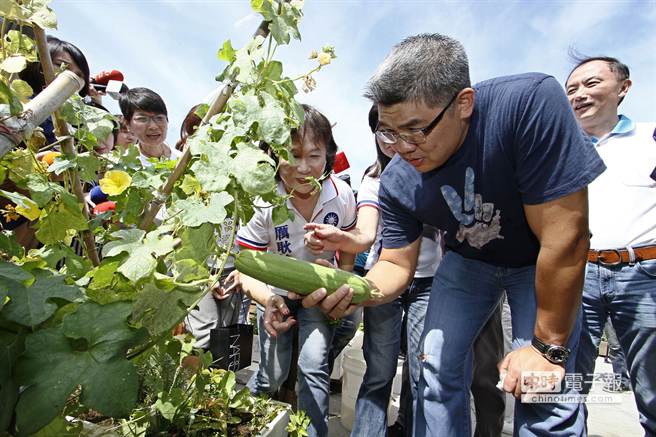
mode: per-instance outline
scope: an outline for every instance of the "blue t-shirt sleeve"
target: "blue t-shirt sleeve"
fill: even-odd
[[[421,236],[423,228],[423,224],[419,221],[403,206],[398,203],[390,193],[389,188],[385,180],[381,180],[379,191],[379,201],[382,223],[382,242],[383,248],[393,249],[401,248],[409,245],[415,241]]]
[[[541,204],[581,190],[605,170],[605,166],[592,144],[579,127],[562,88],[554,78],[549,76],[541,80],[525,95],[516,125],[516,153],[517,183],[524,204]]]

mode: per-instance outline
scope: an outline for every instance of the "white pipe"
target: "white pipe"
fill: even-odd
[[[58,75],[52,83],[25,105],[23,113],[18,116],[8,118],[0,123],[0,157],[2,157],[17,145],[25,136],[29,136],[34,128],[38,126],[62,105],[65,101],[82,88],[84,81],[75,74],[67,70],[65,70]]]

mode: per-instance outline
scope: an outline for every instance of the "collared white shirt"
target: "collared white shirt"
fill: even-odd
[[[656,123],[635,123],[622,114],[618,123],[609,134],[599,139],[591,138],[607,169],[588,186],[589,202],[589,223],[592,234],[591,249],[597,250],[626,248],[627,246],[636,247],[656,244],[656,181],[650,177],[656,166],[656,142],[653,137]]]
[[[241,247],[280,254],[311,262],[319,258],[327,259],[332,262],[335,256],[334,252],[324,252],[319,256],[313,254],[304,244],[304,235],[306,231],[302,228],[308,222],[296,209],[288,198],[287,206],[294,215],[294,220],[288,220],[281,224],[274,225],[272,217],[272,209],[268,203],[262,202],[256,203],[255,213],[247,225],[238,230],[236,240]],[[347,183],[331,175],[323,181],[320,195],[312,215],[310,222],[331,224],[345,231],[352,229],[356,223],[356,206],[353,191]],[[287,195],[283,183],[279,180],[277,190],[280,195]]]

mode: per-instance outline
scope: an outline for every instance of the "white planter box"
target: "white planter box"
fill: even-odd
[[[273,401],[274,403],[285,407],[285,409],[278,414],[271,423],[267,425],[265,429],[257,437],[287,437],[288,433],[286,429],[290,419],[290,415],[291,407],[289,404]]]
[[[265,428],[257,437],[287,437],[288,433],[286,429],[290,419],[291,406],[282,402],[272,401],[274,403],[284,407],[273,420]],[[99,425],[85,421],[80,421],[72,417],[67,417],[66,419],[71,422],[81,422],[83,426],[82,432],[80,434],[81,437],[122,437],[121,433],[113,429],[109,429],[105,426]]]

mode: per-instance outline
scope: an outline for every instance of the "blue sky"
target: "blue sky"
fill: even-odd
[[[424,32],[444,33],[462,41],[468,52],[472,82],[497,76],[538,70],[553,75],[562,83],[572,66],[567,54],[570,46],[589,56],[603,54],[618,57],[630,67],[634,86],[620,109],[637,121],[656,121],[656,1],[404,1],[306,0],[300,29],[303,40],[279,49],[277,57],[283,61],[286,74],[291,77],[305,72],[315,65],[306,58],[311,51],[327,44],[335,46],[338,59],[314,77],[319,85],[313,93],[297,95],[300,101],[314,105],[336,124],[334,131],[336,140],[351,162],[350,174],[356,187],[364,170],[375,158],[373,140],[367,124],[368,101],[362,97],[365,83],[392,46],[406,36]],[[224,40],[230,39],[234,47],[244,45],[259,23],[259,17],[251,13],[248,0],[54,0],[51,5],[58,17],[59,27],[53,34],[77,45],[86,54],[92,74],[104,69],[117,69],[123,72],[129,87],[147,86],[163,96],[169,111],[170,127],[167,143],[177,142],[180,123],[191,106],[203,100],[217,85],[213,78],[226,66],[215,55]],[[107,96],[103,102],[117,113],[118,106]]]

